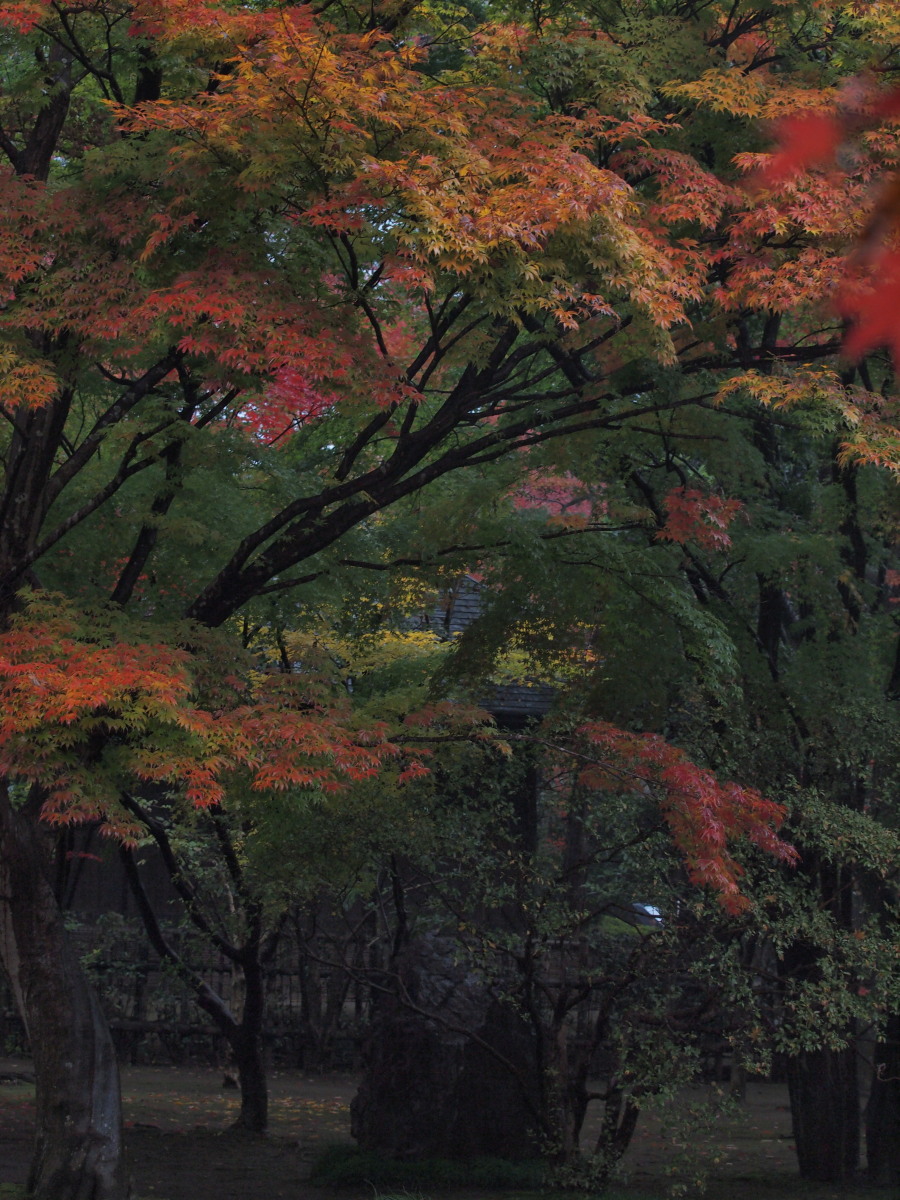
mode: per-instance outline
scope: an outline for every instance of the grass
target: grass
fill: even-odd
[[[547,1164],[539,1161],[517,1162],[491,1157],[478,1158],[464,1162],[434,1158],[415,1161],[391,1160],[346,1144],[336,1144],[326,1148],[313,1164],[310,1179],[312,1184],[325,1188],[358,1189],[360,1197],[366,1200],[428,1200],[450,1192],[459,1193],[473,1193],[478,1199],[508,1196],[510,1200],[587,1200],[588,1192],[554,1189]],[[637,1194],[626,1187],[613,1184],[602,1191],[602,1200],[635,1200]],[[642,1192],[639,1200],[666,1200],[662,1193],[652,1195]]]
[[[557,1191],[544,1163],[536,1162],[519,1163],[486,1157],[467,1162],[433,1159],[407,1162],[387,1159],[345,1144],[337,1144],[327,1147],[313,1164],[310,1183],[325,1188],[353,1189],[358,1200],[441,1200],[453,1192],[452,1200],[464,1200],[467,1192],[476,1200],[584,1200],[674,1200],[698,1200],[705,1195],[706,1200],[900,1200],[900,1193],[894,1188],[876,1188],[864,1183],[823,1185],[805,1182],[791,1175],[774,1172],[752,1172],[727,1180],[710,1180],[708,1193],[700,1184],[677,1184],[670,1191],[665,1185],[632,1187],[625,1183],[613,1183],[601,1191]]]
[[[545,1182],[546,1166],[539,1162],[512,1162],[497,1158],[479,1158],[464,1162],[433,1158],[417,1161],[401,1161],[384,1158],[374,1153],[343,1144],[327,1147],[313,1164],[310,1181],[316,1185],[334,1187],[363,1186],[376,1191],[379,1200],[395,1200],[381,1193],[387,1189],[409,1200],[411,1196],[418,1200],[418,1194],[435,1190],[469,1188],[496,1191],[531,1191],[540,1189]]]
[[[344,1076],[317,1080],[297,1072],[278,1073],[273,1080],[273,1137],[261,1142],[220,1136],[230,1116],[233,1093],[221,1095],[221,1074],[209,1070],[140,1067],[125,1069],[129,1152],[138,1195],[144,1200],[224,1200],[502,1200],[601,1200],[597,1192],[559,1191],[540,1163],[512,1163],[494,1158],[461,1164],[442,1161],[392,1163],[337,1139],[349,1137],[347,1112],[353,1083]],[[801,1182],[790,1140],[790,1118],[786,1090],[781,1085],[751,1084],[745,1106],[689,1143],[689,1155],[669,1137],[664,1114],[648,1113],[623,1172],[602,1195],[602,1200],[714,1200],[900,1200],[898,1188],[876,1189],[857,1179],[845,1186]],[[30,1148],[30,1085],[0,1086],[0,1150],[4,1178],[24,1180]],[[0,1200],[27,1200],[20,1183],[0,1183]],[[305,1178],[313,1154],[318,1153],[311,1186]],[[705,1172],[709,1179],[705,1197],[697,1176]],[[15,1176],[9,1170],[16,1154],[19,1160]]]

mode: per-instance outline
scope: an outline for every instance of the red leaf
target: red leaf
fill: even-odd
[[[705,494],[696,489],[679,487],[672,490],[664,500],[667,516],[666,522],[656,535],[658,539],[684,544],[690,541],[706,549],[713,550],[728,548],[732,541],[726,530],[742,506],[738,500],[725,499],[713,494]]]
[[[874,117],[879,120],[886,119],[900,115],[900,87],[894,87],[887,91],[874,105],[872,111]]]
[[[779,149],[761,170],[758,177],[761,186],[774,187],[814,166],[824,166],[833,161],[837,149],[844,137],[844,130],[841,122],[833,113],[807,112],[784,117],[776,126],[776,136],[779,143]]]
[[[743,788],[731,782],[720,783],[712,772],[697,766],[683,752],[657,735],[629,733],[604,722],[589,722],[577,731],[587,742],[595,764],[581,770],[581,781],[590,787],[623,791],[661,790],[661,808],[675,842],[683,856],[690,878],[697,885],[713,888],[726,911],[737,914],[750,904],[739,888],[743,869],[730,850],[730,843],[743,837],[781,861],[792,863],[798,858],[795,850],[777,836],[785,815],[784,807],[767,799],[753,788]]]
[[[871,350],[881,347],[889,347],[896,363],[900,361],[900,250],[888,250],[882,249],[874,258],[868,271],[850,279],[837,300],[839,312],[854,323],[845,340],[845,351],[850,358],[858,359]]]

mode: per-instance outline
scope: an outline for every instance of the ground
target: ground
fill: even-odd
[[[137,1195],[143,1200],[325,1200],[331,1195],[307,1182],[311,1163],[324,1145],[349,1140],[349,1103],[354,1091],[353,1079],[343,1074],[319,1078],[296,1072],[276,1072],[272,1080],[272,1131],[265,1140],[227,1130],[239,1106],[236,1091],[223,1089],[221,1071],[140,1066],[123,1070],[127,1141]],[[658,1116],[643,1121],[626,1161],[626,1181],[617,1196],[664,1198],[674,1182],[684,1197],[700,1196],[699,1174],[707,1174],[706,1200],[900,1200],[885,1190],[802,1187],[797,1178],[785,1089],[777,1085],[750,1083],[745,1101],[735,1115],[710,1121],[705,1130],[687,1128],[686,1110],[706,1097],[700,1088],[681,1102],[675,1119]],[[15,1194],[13,1186],[24,1182],[30,1149],[34,1089],[28,1081],[28,1062],[0,1058],[0,1197]],[[360,1189],[360,1200],[373,1200],[375,1189]],[[493,1200],[482,1193],[477,1200]]]

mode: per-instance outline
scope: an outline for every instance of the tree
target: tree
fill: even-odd
[[[514,736],[513,761],[468,753],[413,787],[408,817],[398,821],[381,881],[379,912],[388,924],[382,961],[366,974],[373,991],[374,1021],[366,1043],[364,1076],[354,1107],[354,1132],[363,1147],[403,1158],[423,1155],[470,1158],[497,1152],[511,1159],[544,1155],[583,1182],[604,1183],[631,1140],[640,1112],[654,1098],[670,1094],[691,1078],[710,1032],[743,985],[715,938],[720,919],[698,916],[703,901],[683,906],[688,883],[663,829],[654,792],[671,769],[686,790],[713,780],[655,738],[630,738],[592,727],[575,740],[548,722]],[[583,1154],[579,1145],[586,1112],[600,1102],[605,1113],[596,1145]],[[659,918],[643,922],[634,907],[638,896],[652,902]],[[701,965],[707,956],[717,962],[715,981]],[[677,787],[667,793],[678,805],[688,797]],[[535,796],[534,775],[538,763],[544,784]]]
[[[195,837],[191,844],[189,825],[185,848],[172,834],[172,823],[167,814],[131,797],[127,804],[154,844],[193,927],[231,963],[241,982],[238,1002],[227,1003],[189,963],[168,934],[150,900],[132,851],[123,848],[122,858],[125,872],[149,941],[162,962],[170,966],[226,1040],[237,1072],[242,1107],[236,1124],[250,1132],[263,1133],[268,1129],[268,1084],[263,1052],[266,1010],[266,973],[276,954],[287,913],[281,912],[273,921],[248,883],[233,832],[221,804],[206,811],[206,839],[215,838],[217,853],[212,862],[207,858],[209,846]],[[189,851],[199,852],[200,862],[193,861]]]
[[[823,8],[806,25],[748,8],[724,18],[673,9],[535,11],[533,26],[477,25],[469,10],[287,6],[99,1],[85,7],[25,0],[0,6],[6,80],[0,100],[2,313],[0,397],[6,422],[0,528],[0,597],[7,640],[4,680],[18,699],[29,674],[42,680],[39,698],[6,726],[0,832],[3,854],[3,956],[37,1044],[39,1147],[28,1186],[40,1197],[121,1196],[113,1059],[101,1019],[63,945],[60,917],[41,871],[43,819],[100,818],[127,835],[119,792],[162,783],[204,803],[219,798],[234,772],[262,786],[322,786],[348,761],[366,772],[392,750],[385,736],[363,744],[338,707],[229,690],[228,672],[207,666],[205,633],[248,613],[266,620],[274,603],[297,610],[312,588],[353,587],[352,576],[441,558],[464,565],[490,526],[461,516],[447,539],[417,533],[415,516],[437,483],[465,470],[506,482],[545,463],[554,443],[589,463],[592,445],[648,435],[664,456],[673,429],[695,438],[723,373],[826,359],[838,347],[837,331],[811,335],[809,321],[779,337],[779,313],[806,314],[835,255],[810,249],[820,230],[852,224],[854,191],[834,189],[813,205],[787,192],[760,215],[734,189],[732,127],[711,151],[703,104],[744,97],[743,116],[803,99],[767,75],[764,104],[754,86],[773,46],[805,70],[829,21],[853,70],[864,56],[854,33],[871,18]],[[25,585],[64,594],[63,624],[21,615]],[[293,731],[274,778],[242,733],[274,747],[287,724]],[[584,533],[608,538],[619,522],[602,510]],[[797,232],[774,249],[772,228],[787,221]]]
[[[192,933],[230,962],[240,981],[236,999],[229,1004],[189,962],[167,930],[165,916],[151,903],[133,847],[121,847],[121,861],[152,951],[173,970],[228,1044],[240,1086],[241,1108],[236,1125],[251,1132],[265,1132],[268,1126],[268,1089],[263,1040],[266,1030],[266,983],[285,929],[311,897],[299,845],[313,842],[314,809],[325,804],[339,830],[342,862],[353,854],[349,823],[350,799],[335,796],[337,781],[326,772],[317,779],[311,770],[305,797],[286,776],[277,789],[248,785],[248,779],[232,776],[224,802],[201,806],[174,800],[169,792],[148,788],[121,793],[120,801],[165,870]],[[269,662],[267,683],[286,699],[297,686],[293,662],[302,662],[302,698],[306,708],[319,696],[314,719],[330,758],[340,753],[341,735],[325,714],[350,716],[344,672],[355,670],[347,660],[335,664],[313,639],[267,629],[245,630]],[[348,757],[340,764],[345,783],[366,776],[381,753],[401,758],[394,772],[383,762],[377,772],[379,790],[391,795],[425,767],[396,742],[385,743],[385,718],[398,702],[398,696],[382,695],[377,718],[369,709],[353,713],[357,737],[371,741],[365,760],[354,766]],[[461,736],[478,728],[472,718],[460,710],[457,717]],[[331,860],[329,886],[338,889],[344,872]],[[406,649],[414,639],[399,638],[393,653]],[[276,673],[272,654],[282,656]]]

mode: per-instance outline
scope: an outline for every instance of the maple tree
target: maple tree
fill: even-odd
[[[140,639],[164,633],[157,627],[126,623],[113,611],[74,612],[59,595],[39,592],[13,620],[0,654],[4,710],[3,771],[21,792],[34,785],[42,798],[41,819],[52,826],[84,824],[122,844],[122,857],[153,947],[184,979],[231,1046],[241,1082],[241,1126],[263,1132],[267,1124],[267,1091],[262,1056],[264,962],[273,954],[278,934],[266,926],[261,902],[248,888],[221,804],[247,792],[268,795],[301,789],[321,800],[355,780],[378,774],[389,787],[385,762],[400,757],[400,747],[387,739],[387,724],[374,720],[361,727],[340,698],[320,688],[309,671],[302,678],[259,673],[230,641],[217,644],[194,628],[191,652],[164,642]],[[156,841],[189,917],[240,970],[246,984],[242,1007],[236,1014],[180,956],[158,921],[133,863],[132,850],[147,833]],[[212,828],[246,925],[237,932],[213,930],[203,909],[198,888],[173,848],[165,817],[154,811],[154,802],[174,786],[187,808],[201,810]],[[418,769],[416,759],[403,755],[393,786]]]
[[[883,667],[893,659],[893,622],[882,613],[886,593],[871,584],[891,577],[894,537],[891,496],[878,498],[858,466],[869,463],[896,469],[896,326],[893,315],[897,191],[890,152],[896,137],[896,8],[878,7],[824,12],[822,68],[786,91],[769,75],[752,99],[730,92],[725,73],[689,85],[692,94],[729,113],[774,116],[780,144],[774,152],[744,153],[735,160],[750,176],[757,203],[742,228],[768,229],[770,253],[738,263],[734,302],[765,310],[773,338],[799,328],[787,302],[813,303],[826,321],[846,326],[843,367],[798,374],[772,366],[749,381],[751,391],[788,413],[795,407],[841,413],[830,471],[843,492],[841,524],[828,535],[843,564],[833,583],[844,612],[847,654],[860,656],[854,667],[828,656],[819,660],[819,677],[832,677],[834,711],[809,710],[797,685],[817,689],[813,652],[799,643],[816,643],[830,621],[831,638],[842,642],[815,586],[797,587],[797,563],[767,566],[757,625],[777,687],[793,675],[787,696],[795,777],[808,790],[795,804],[809,844],[801,847],[818,911],[826,912],[841,952],[830,952],[820,930],[795,930],[781,954],[801,1026],[812,1010],[835,1029],[830,1046],[796,1045],[788,1061],[792,1108],[801,1173],[812,1179],[847,1179],[858,1167],[858,1078],[853,1042],[855,971],[867,978],[882,938],[890,939],[892,900],[885,890],[884,855],[891,857],[893,814],[880,789],[893,772],[896,671]],[[895,1085],[878,1081],[867,1116],[868,1171],[874,1180],[896,1180]],[[869,1018],[895,1028],[896,993],[889,953],[881,959],[885,990]],[[843,978],[843,1001],[829,1019],[827,1001],[809,1001],[823,981]],[[820,742],[842,729],[844,746],[869,746],[865,762],[846,750],[838,762]],[[864,53],[844,58],[843,31],[856,29]],[[876,718],[883,736],[874,738],[850,717],[863,711]],[[844,899],[854,886],[870,897],[863,912],[852,912]],[[823,819],[829,829],[844,827],[837,847],[816,830]],[[894,1059],[889,1036],[877,1053],[883,1072]],[[867,944],[870,953],[861,960],[852,953],[853,938]],[[827,326],[819,326],[810,339],[827,345]]]
[[[845,376],[796,370],[832,361],[842,343],[837,322],[823,319],[822,295],[845,271],[848,245],[872,206],[868,184],[894,152],[893,126],[880,127],[848,179],[807,172],[773,181],[764,203],[747,195],[733,164],[757,170],[764,152],[757,121],[823,107],[842,80],[866,68],[873,37],[891,45],[894,5],[861,10],[826,4],[805,13],[644,6],[613,12],[567,6],[479,25],[466,9],[324,6],[99,0],[86,6],[24,0],[0,6],[5,79],[0,100],[0,256],[0,401],[6,425],[0,516],[0,597],[5,621],[4,686],[12,704],[2,749],[9,780],[0,811],[3,952],[37,1047],[39,1144],[29,1186],[37,1197],[122,1196],[113,1055],[96,1005],[82,984],[42,871],[42,819],[100,819],[128,834],[118,795],[153,784],[218,802],[232,772],[261,786],[324,787],[341,772],[368,772],[393,751],[386,731],[364,740],[343,706],[260,687],[242,695],[220,667],[203,676],[204,634],[247,614],[300,625],[303,597],[392,571],[465,566],[506,535],[487,511],[422,512],[436,484],[466,476],[503,485],[491,494],[509,525],[518,478],[542,473],[590,480],[609,463],[607,494],[536,533],[542,547],[588,538],[626,573],[639,562],[615,540],[622,530],[643,532],[681,565],[658,585],[699,641],[714,628],[701,609],[726,589],[702,556],[738,536],[737,488],[687,451],[747,420],[765,441],[759,405],[813,402],[856,460],[889,461],[891,405],[883,360],[871,355],[858,367],[859,394]],[[780,807],[727,789],[660,743],[596,725],[599,742],[670,785],[664,805],[697,877],[736,895],[729,837],[747,832],[771,848]],[[779,602],[761,569],[759,649],[774,672]],[[25,586],[62,594],[58,616],[23,603]],[[650,700],[625,715],[637,728]],[[506,588],[507,607],[528,588]]]
[[[856,1168],[859,1103],[854,1024],[884,1021],[897,999],[891,875],[896,861],[896,815],[891,798],[896,769],[896,611],[891,603],[895,494],[891,479],[872,467],[840,467],[833,423],[819,403],[796,404],[772,422],[746,397],[743,405],[706,417],[704,441],[672,431],[664,458],[652,436],[609,440],[600,459],[596,442],[590,449],[607,485],[570,486],[565,505],[574,530],[590,497],[617,521],[615,538],[539,541],[538,529],[559,528],[555,500],[544,510],[517,508],[530,526],[485,575],[487,609],[481,621],[461,636],[458,668],[504,681],[508,677],[494,647],[512,644],[520,672],[549,680],[580,698],[581,715],[601,713],[615,724],[574,723],[607,748],[586,776],[603,814],[615,793],[634,793],[681,760],[673,740],[723,778],[747,779],[790,805],[789,839],[800,848],[800,864],[787,881],[761,872],[756,861],[741,891],[755,902],[746,925],[720,926],[719,970],[740,961],[741,935],[757,954],[758,990],[750,988],[740,1009],[748,1024],[730,1018],[734,1050],[754,1065],[773,1046],[788,1054],[803,1172],[837,1179]],[[679,541],[657,536],[670,519],[665,500],[678,476],[721,480],[742,497],[746,512],[729,526],[727,544],[709,542],[704,518]],[[870,1164],[889,1154],[893,1137],[871,1121]],[[687,764],[685,781],[695,796],[709,777]],[[622,731],[657,727],[670,742]],[[566,981],[573,987],[589,975],[572,969]],[[856,887],[867,901],[847,904]],[[616,770],[615,746],[627,749]],[[778,1000],[766,999],[777,978]]]
[[[687,527],[674,539],[686,546],[683,571],[696,601],[729,629],[735,641],[718,645],[747,672],[747,703],[780,750],[758,748],[750,775],[791,791],[776,762],[810,789],[796,804],[808,841],[809,876],[825,888],[819,899],[834,922],[845,954],[857,934],[887,948],[879,906],[892,904],[883,889],[883,856],[893,854],[891,833],[868,820],[876,812],[890,825],[893,819],[882,798],[867,800],[872,762],[878,761],[877,775],[890,769],[896,678],[883,668],[893,656],[894,629],[880,581],[892,578],[893,526],[891,489],[858,472],[858,463],[893,464],[896,441],[890,364],[874,353],[853,372],[789,367],[790,362],[832,357],[840,347],[840,328],[828,323],[827,284],[843,276],[873,199],[865,181],[881,174],[880,155],[893,141],[889,129],[848,185],[844,177],[797,181],[742,218],[735,241],[726,230],[721,236],[727,266],[720,295],[736,320],[734,335],[748,362],[753,321],[767,345],[770,360],[760,369],[735,375],[720,390],[721,397],[748,395],[780,410],[780,417],[768,431],[738,403],[723,421],[670,423],[663,453],[653,442],[619,438],[609,448],[610,469],[601,511],[607,519],[618,499],[620,521],[627,509],[611,487],[614,478],[649,506],[663,540],[673,475],[683,495],[692,476],[707,485],[713,472],[733,496],[736,470],[750,490],[747,516],[769,532],[739,539],[755,572],[743,572],[741,551],[716,568],[704,563],[705,523]],[[843,1178],[856,1167],[857,1100],[853,1051],[792,1044],[792,1089],[801,1168],[811,1178]],[[855,967],[830,959],[823,933],[794,929],[792,948],[783,957],[787,989],[799,1011],[797,1031],[812,1011],[823,1029],[830,1000],[814,999],[818,980],[843,978],[843,1005],[833,1007],[834,1040],[853,1038],[854,970],[871,971],[871,956]],[[824,103],[820,88],[781,89],[771,76],[754,96],[743,71],[726,80],[717,73],[688,92],[721,110],[752,118]],[[854,829],[854,815],[865,804],[865,852],[849,833],[845,860],[813,832],[822,816],[821,790],[837,808],[826,818]],[[870,762],[850,769],[828,746],[873,746],[849,713],[877,710],[884,733]],[[882,895],[861,931],[840,901],[853,877]],[[740,459],[701,453],[692,439],[736,445],[733,419],[745,420],[753,438]],[[791,475],[832,476],[833,491],[809,489],[806,503],[827,505],[816,521],[798,504]],[[891,1139],[874,1121],[869,1163],[883,1161]],[[590,487],[568,493],[564,508],[583,517]],[[712,723],[703,754],[733,755]],[[773,535],[771,510],[759,509],[760,487],[785,524],[781,536]],[[875,288],[870,307],[890,329],[890,308]],[[626,572],[622,554],[594,552],[609,571]],[[892,974],[886,970],[885,990],[875,1017],[891,1011]],[[630,651],[606,643],[603,670],[609,671],[610,656],[626,660]],[[828,700],[838,708],[823,707],[821,677],[835,679]],[[824,649],[822,638],[841,645],[846,661]],[[632,685],[646,707],[647,682],[639,677]],[[743,167],[759,168],[763,152],[741,159]],[[635,576],[648,575],[646,562],[631,561]],[[586,471],[597,471],[596,442]],[[779,425],[795,431],[794,438],[776,435]],[[680,736],[700,739],[685,723]],[[506,616],[516,611],[514,592]],[[738,729],[748,719],[739,708]],[[670,631],[653,648],[672,640]]]

